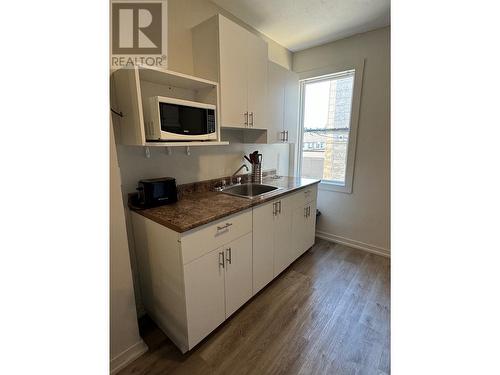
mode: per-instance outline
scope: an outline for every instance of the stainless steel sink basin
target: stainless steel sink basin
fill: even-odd
[[[252,198],[263,195],[276,190],[280,188],[268,185],[253,183],[249,183],[247,184],[241,184],[228,187],[222,190],[222,193],[237,196],[248,198]]]

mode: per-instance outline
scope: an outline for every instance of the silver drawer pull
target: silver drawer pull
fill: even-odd
[[[223,226],[217,226],[217,229],[218,231],[226,229],[231,226],[232,226],[232,223],[227,223]]]

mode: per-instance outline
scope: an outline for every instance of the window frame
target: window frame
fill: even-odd
[[[295,162],[295,176],[301,176],[302,169],[304,127],[304,110],[305,100],[304,89],[306,83],[328,80],[343,73],[350,71],[354,71],[354,79],[350,121],[349,139],[347,153],[345,184],[343,185],[332,180],[321,180],[319,187],[320,190],[325,190],[352,194],[357,140],[357,136],[361,98],[365,59],[358,60],[324,67],[308,71],[299,72],[299,130]]]

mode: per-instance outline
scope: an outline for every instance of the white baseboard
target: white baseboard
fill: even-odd
[[[148,348],[142,339],[136,343],[110,360],[110,374],[113,375],[122,369],[127,365],[133,361],[146,352],[147,352]]]
[[[390,257],[390,250],[380,247],[362,242],[335,235],[321,231],[316,231],[316,237],[333,242],[339,243],[345,245],[355,248],[386,257]]]

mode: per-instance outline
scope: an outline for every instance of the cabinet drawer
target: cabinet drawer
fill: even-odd
[[[219,220],[213,223],[208,224],[200,229],[196,229],[192,232],[188,232],[180,238],[181,243],[183,264],[186,264],[215,249],[238,238],[243,235],[252,231],[252,211],[251,209],[235,214]]]
[[[306,205],[306,204],[316,200],[317,198],[317,189],[318,185],[316,183],[315,185],[309,186],[301,190],[293,195],[294,201],[294,207],[300,207]]]

